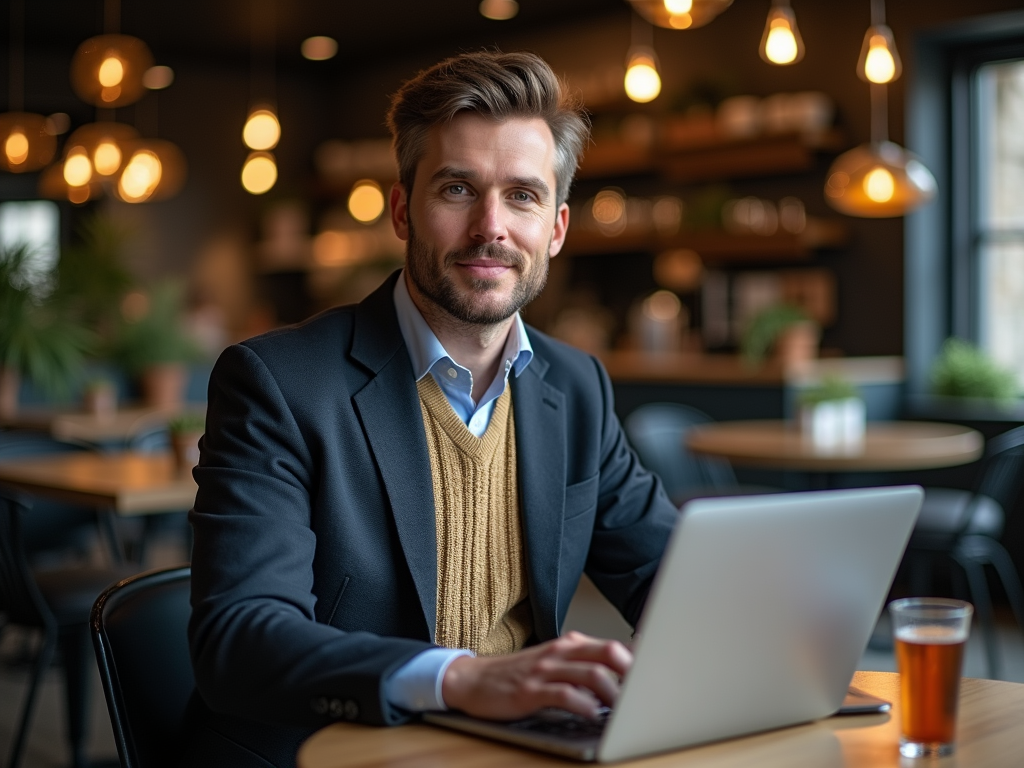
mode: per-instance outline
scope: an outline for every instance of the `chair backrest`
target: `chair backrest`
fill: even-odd
[[[91,629],[101,677],[122,768],[149,768],[172,765],[177,751],[180,728],[188,701],[195,687],[187,638],[187,626],[190,615],[190,567],[184,566],[139,574],[109,587],[97,600],[92,610]]]
[[[1012,509],[1024,477],[1024,426],[1020,426],[990,439],[986,447],[983,470],[976,487],[976,493],[992,498],[1008,512]]]
[[[96,518],[95,509],[42,499],[38,499],[33,503],[31,513],[21,521],[24,546],[31,557],[43,552],[56,552],[70,549],[83,550],[87,548],[96,531]],[[89,446],[57,440],[45,433],[26,431],[5,430],[0,432],[0,460],[13,460],[51,454],[88,451]]]
[[[22,534],[23,512],[29,505],[27,501],[15,495],[4,492],[0,494],[0,614],[4,614],[12,624],[43,628],[56,627],[56,622],[32,575],[26,554]]]
[[[666,403],[652,403],[637,408],[624,421],[625,431],[645,467],[660,477],[671,499],[679,499],[694,489],[721,489],[737,486],[736,477],[730,465],[724,461],[692,454],[685,447],[685,436],[692,427],[714,421],[700,410],[682,404]]]

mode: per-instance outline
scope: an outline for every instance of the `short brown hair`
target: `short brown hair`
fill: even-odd
[[[427,134],[433,126],[449,122],[460,112],[469,111],[500,121],[512,118],[542,118],[552,131],[556,151],[554,171],[559,205],[566,200],[585,143],[589,136],[589,122],[578,99],[568,93],[546,62],[535,54],[523,52],[480,51],[462,54],[445,60],[421,72],[403,84],[393,98],[387,121],[392,134],[401,183],[411,192],[417,165],[423,154]]]

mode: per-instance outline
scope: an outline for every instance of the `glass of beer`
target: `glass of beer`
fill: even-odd
[[[955,746],[955,731],[964,646],[968,637],[973,607],[967,602],[938,598],[903,598],[890,604],[901,691],[901,726],[900,753],[906,757],[942,756],[952,754]]]

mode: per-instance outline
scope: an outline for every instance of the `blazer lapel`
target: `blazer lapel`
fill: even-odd
[[[557,609],[559,599],[569,599],[558,594],[566,465],[566,447],[564,394],[542,380],[549,363],[536,356],[520,376],[512,378],[512,391],[516,436],[518,487],[526,549],[526,567],[536,635],[542,641],[558,636]]]
[[[394,517],[400,543],[413,579],[431,639],[435,637],[437,576],[435,508],[428,450],[413,370],[398,325],[392,297],[396,276],[389,279],[357,308],[351,355],[376,375],[352,397],[380,472]]]

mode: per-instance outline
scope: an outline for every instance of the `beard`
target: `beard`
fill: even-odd
[[[439,260],[437,249],[418,239],[410,221],[407,248],[407,268],[411,279],[421,294],[456,320],[469,325],[494,325],[505,321],[538,296],[545,286],[548,272],[549,255],[547,251],[529,269],[521,252],[496,243],[483,244],[450,251]],[[511,294],[499,302],[474,300],[483,298],[488,292],[498,290],[502,281],[483,278],[472,278],[469,291],[460,291],[451,275],[455,263],[486,257],[503,266],[511,267],[518,275]]]

